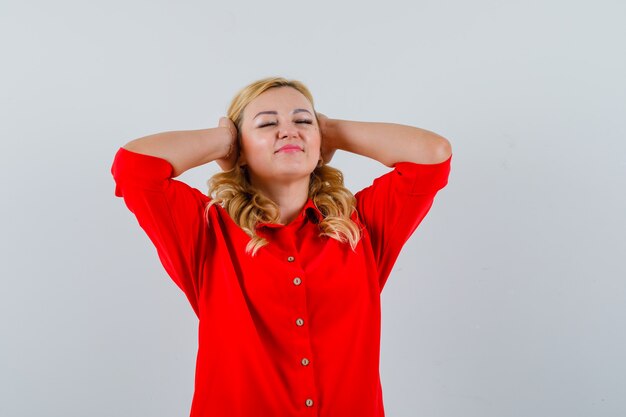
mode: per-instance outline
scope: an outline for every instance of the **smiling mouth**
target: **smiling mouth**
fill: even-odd
[[[283,151],[303,151],[303,149],[295,145],[288,145],[284,146],[275,152],[276,153]]]

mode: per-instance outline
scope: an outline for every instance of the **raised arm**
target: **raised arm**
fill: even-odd
[[[179,176],[188,169],[208,163],[215,160],[226,171],[234,166],[238,155],[236,126],[228,119],[224,117],[220,119],[218,127],[206,129],[182,131],[169,131],[150,135],[133,140],[122,147],[137,153],[158,157],[166,160],[174,167],[173,177]]]
[[[376,160],[389,167],[393,167],[397,162],[410,162],[422,164],[435,164],[447,160],[451,155],[451,146],[447,139],[433,132],[420,128],[393,123],[365,122],[331,119],[322,114],[318,113],[323,144],[323,158],[327,163],[336,148],[368,157]]]

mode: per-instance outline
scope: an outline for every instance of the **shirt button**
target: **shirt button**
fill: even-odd
[[[313,400],[311,399],[307,399],[305,403],[307,405],[305,406],[312,407],[313,405]]]
[[[287,261],[290,262],[294,262],[295,258],[293,256],[289,256],[288,258],[287,256]]]
[[[307,366],[310,362],[307,358],[302,358],[301,362],[303,366]]]
[[[296,324],[299,326],[303,326],[304,322],[305,321],[301,318],[299,318],[296,320]]]
[[[293,280],[294,285],[300,285],[302,281],[301,278],[297,277]]]

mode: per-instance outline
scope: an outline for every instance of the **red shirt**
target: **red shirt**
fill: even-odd
[[[172,178],[173,167],[166,160],[119,148],[110,171],[116,181],[115,196],[122,197],[156,248],[161,262],[170,276],[186,295],[199,320],[199,342],[191,417],[384,417],[383,399],[379,373],[380,332],[381,317],[380,294],[401,249],[431,207],[435,194],[447,184],[451,160],[431,165],[400,162],[389,172],[374,180],[372,185],[355,194],[358,211],[351,217],[365,228],[354,253],[348,244],[326,237],[319,237],[317,223],[322,217],[310,198],[296,219],[287,225],[259,224],[256,232],[271,242],[252,257],[244,252],[249,239],[219,204],[209,208],[209,225],[204,218],[204,208],[211,199],[200,191]]]

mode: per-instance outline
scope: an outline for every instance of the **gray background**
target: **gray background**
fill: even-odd
[[[409,124],[435,131],[451,140],[454,154],[450,184],[437,197],[432,210],[405,247],[384,290],[381,371],[386,412],[389,417],[626,416],[626,266],[626,116],[626,7],[622,1],[419,1],[410,3],[392,0],[370,5],[359,2],[259,2],[89,1],[1,1],[0,8],[2,146],[1,169],[0,416],[186,416],[193,391],[197,321],[184,296],[165,273],[150,242],[114,191],[110,168],[116,149],[131,139],[162,131],[214,127],[234,93],[246,84],[264,76],[281,75],[302,80],[312,89],[318,110],[334,118]],[[333,164],[344,171],[350,190],[358,191],[389,170],[375,161],[338,151]],[[219,169],[214,163],[187,172],[179,178],[206,192],[206,180]]]

